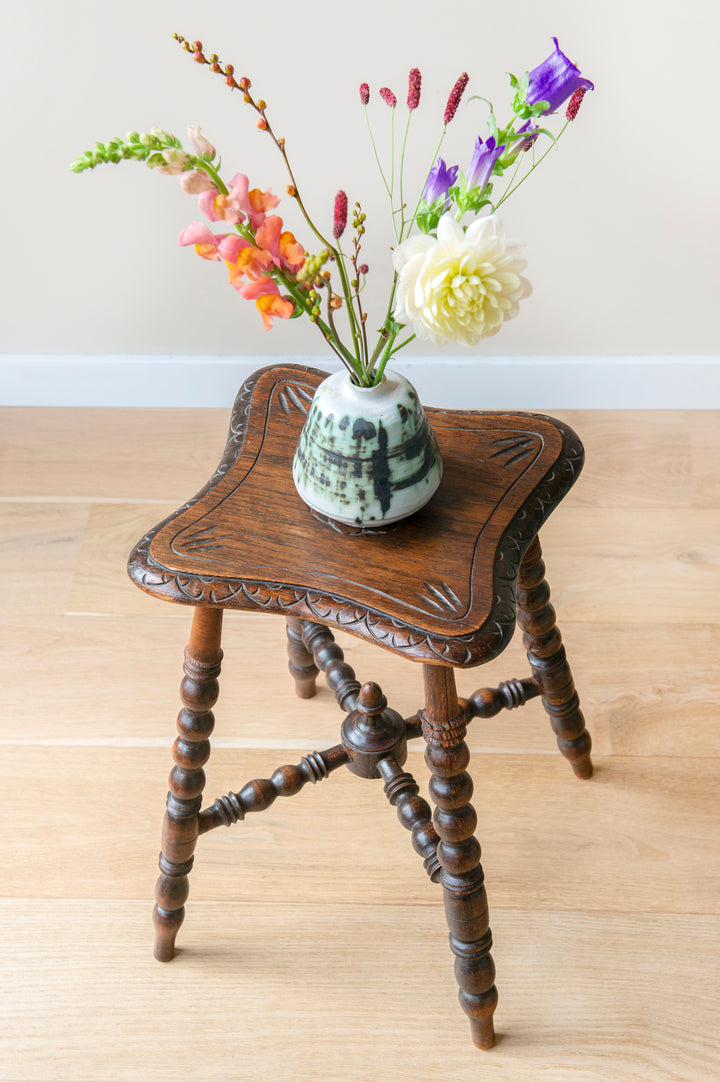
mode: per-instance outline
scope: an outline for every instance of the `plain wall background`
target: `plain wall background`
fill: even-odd
[[[225,271],[177,245],[177,234],[198,214],[195,198],[182,193],[176,181],[130,162],[77,175],[68,171],[71,159],[96,141],[157,124],[183,136],[188,123],[198,123],[223,154],[225,176],[247,171],[253,183],[282,195],[287,179],[277,150],[255,128],[255,114],[218,77],[193,62],[170,37],[173,30],[198,39],[253,80],[253,91],[267,100],[275,130],[284,136],[306,204],[322,226],[331,229],[333,196],[340,186],[367,211],[367,259],[372,269],[371,306],[381,322],[391,275],[388,206],[370,148],[357,90],[360,82],[391,86],[404,104],[408,68],[418,65],[423,73],[423,102],[413,122],[410,178],[405,191],[416,191],[439,133],[447,93],[462,69],[470,72],[469,92],[493,98],[500,118],[510,97],[506,70],[520,74],[550,54],[552,35],[596,86],[556,150],[503,209],[508,234],[526,242],[534,296],[522,304],[520,316],[473,352],[452,346],[454,356],[693,356],[718,354],[717,321],[720,147],[714,113],[720,9],[715,0],[578,2],[574,0],[431,3],[425,0],[389,5],[386,0],[307,5],[284,0],[259,4],[179,0],[125,0],[120,6],[84,0],[12,0],[5,13],[2,78],[4,106],[2,352],[9,355],[315,356],[324,354],[320,334],[304,320],[281,321],[267,334],[253,306],[225,283]],[[484,132],[485,108],[476,102],[455,119],[443,152],[450,162],[467,162],[477,132]],[[382,146],[390,112],[378,101],[372,110]],[[306,241],[286,198],[278,210]],[[413,354],[443,351],[412,344]]]

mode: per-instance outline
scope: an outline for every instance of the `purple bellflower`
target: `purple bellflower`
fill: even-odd
[[[545,115],[553,114],[578,88],[594,89],[593,83],[581,76],[580,70],[560,51],[557,38],[553,37],[555,52],[529,73],[529,82],[526,100],[528,106],[540,101],[546,101],[550,104]]]
[[[479,135],[476,140],[474,151],[466,176],[467,190],[479,188],[481,192],[485,189],[492,174],[495,163],[505,149],[505,145],[495,147],[495,138],[491,135],[485,143]]]
[[[430,171],[422,196],[425,203],[430,205],[437,199],[447,195],[450,188],[456,181],[458,170],[458,166],[447,167],[445,161],[439,157]]]

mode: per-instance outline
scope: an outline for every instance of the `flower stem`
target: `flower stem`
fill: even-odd
[[[210,178],[217,188],[220,194],[227,195],[229,191],[216,169],[211,163],[201,158],[193,158],[193,164],[196,168],[205,172]]]
[[[393,338],[391,337],[386,345],[386,347],[374,373],[373,382],[373,386],[378,385],[382,380],[384,373],[384,371],[392,352],[388,347],[392,346]]]
[[[445,138],[447,130],[447,125],[444,125],[442,133],[432,157],[430,165],[426,172],[424,181],[421,190],[421,194],[418,199],[412,216],[407,223],[409,233],[415,221],[422,199],[422,192],[424,192],[430,172],[436,160]],[[403,237],[402,231],[398,240],[402,241]]]
[[[366,366],[369,354],[368,349],[366,322],[366,316],[363,310],[359,286],[360,276],[358,268],[359,238],[357,235],[355,241],[355,250],[352,258],[352,262],[354,273],[354,300],[357,305],[358,315],[358,319],[362,335],[363,349],[363,357]]]
[[[360,374],[362,370],[357,358],[352,355],[344,345],[334,329],[317,316],[315,322],[326,340],[336,354],[350,372],[356,375]],[[273,276],[281,282],[291,296],[293,300],[301,311],[306,311],[306,305],[307,297],[288,274],[280,268],[274,268]],[[242,229],[237,225],[238,232],[243,235]],[[254,240],[250,232],[247,239]]]
[[[553,149],[568,126],[569,120],[565,124],[551,144],[539,159],[535,161],[525,175],[512,187],[508,188],[496,205],[496,209],[512,195],[541,163]]]
[[[402,146],[400,166],[399,191],[401,221],[399,235],[396,233],[398,240],[402,237],[404,230],[405,223],[404,212],[405,207],[403,191],[404,171],[404,162],[410,123],[413,114],[413,110],[409,110],[408,114]]]
[[[367,108],[367,106],[364,106],[364,112],[373,151],[380,174],[387,192],[392,202],[392,192],[384,172],[380,159],[369,118]]]
[[[517,162],[511,178],[501,198],[495,206],[496,209],[505,199],[511,190],[522,164],[522,152],[518,157]]]
[[[390,196],[391,210],[391,216],[393,211],[393,197],[395,186],[395,137],[394,133],[395,125],[395,106],[391,110],[391,125],[390,144],[391,166]]]
[[[364,372],[366,365],[366,358],[363,354],[362,337],[357,322],[353,301],[353,297],[347,273],[344,256],[338,239],[337,252],[337,266],[342,284],[349,325],[353,340],[356,358],[360,367]]]
[[[416,338],[415,332],[413,333],[401,343],[393,348],[390,353],[389,356],[393,355],[399,351]]]

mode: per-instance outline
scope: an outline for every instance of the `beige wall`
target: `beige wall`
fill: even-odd
[[[77,176],[67,170],[72,157],[96,140],[157,124],[182,134],[188,123],[199,123],[222,150],[226,172],[247,171],[253,182],[282,193],[286,182],[280,160],[237,95],[183,54],[170,37],[173,29],[202,40],[252,79],[287,142],[307,204],[328,229],[333,195],[340,186],[366,207],[374,310],[380,321],[389,277],[387,205],[372,158],[357,94],[359,81],[392,86],[402,98],[409,66],[422,67],[425,92],[414,133],[416,171],[407,188],[421,183],[420,164],[431,153],[448,90],[461,70],[471,73],[471,90],[503,102],[507,70],[524,71],[548,55],[552,33],[597,86],[559,148],[505,209],[508,232],[526,242],[535,292],[517,319],[480,352],[496,355],[692,355],[717,353],[719,142],[715,112],[720,10],[715,0],[572,2],[568,0],[489,2],[478,0],[304,4],[288,0],[232,4],[225,0],[126,0],[119,5],[77,0],[12,0],[1,75],[6,113],[3,136],[3,313],[0,352],[18,354],[321,354],[319,335],[298,319],[265,333],[253,308],[224,284],[224,272],[176,245],[179,230],[200,214],[175,182],[130,162]],[[485,117],[479,103],[456,120],[446,147],[449,160],[465,162]]]

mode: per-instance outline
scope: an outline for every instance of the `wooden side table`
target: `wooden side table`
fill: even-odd
[[[291,475],[292,454],[314,392],[324,373],[298,365],[259,370],[244,384],[236,399],[225,454],[216,472],[200,493],[150,532],[134,547],[128,573],[148,594],[194,607],[164,824],[155,912],[156,958],[169,961],[182,920],[197,837],[219,826],[228,826],[344,766],[360,777],[380,779],[431,879],[442,884],[461,1005],[470,1019],[474,1043],[485,1049],[494,1043],[493,1016],[497,1001],[487,905],[472,798],[466,730],[473,717],[490,717],[540,695],[561,749],[580,779],[591,776],[590,742],[552,607],[537,535],[540,526],[573,484],[582,467],[584,449],[572,430],[551,418],[521,413],[427,410],[445,463],[442,486],[424,509],[402,523],[370,531],[341,526],[312,513],[295,493]],[[220,673],[222,616],[225,609],[261,610],[286,616],[289,665],[300,697],[312,697],[321,670],[345,714],[339,743],[203,806],[202,799]],[[390,708],[376,683],[359,684],[329,628],[340,628],[423,666],[424,706],[406,720]],[[501,653],[514,632],[517,611],[532,675],[476,691],[468,700],[458,699],[453,669],[480,665]],[[434,814],[405,767],[408,739],[425,739]]]

